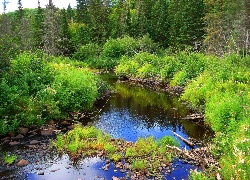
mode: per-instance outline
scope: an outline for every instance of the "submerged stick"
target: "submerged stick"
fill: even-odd
[[[195,144],[188,140],[184,138],[178,134],[172,131],[173,133],[185,143],[191,147],[194,147],[195,145]]]

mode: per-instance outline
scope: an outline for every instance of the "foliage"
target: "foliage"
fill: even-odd
[[[80,47],[78,51],[73,55],[74,58],[80,61],[85,61],[89,59],[91,59],[98,58],[99,56],[100,50],[100,46],[99,48],[98,44],[92,43],[90,43]]]
[[[205,112],[205,122],[210,125],[216,134],[214,141],[214,152],[219,158],[219,164],[221,169],[219,171],[220,176],[225,179],[247,179],[249,176],[249,149],[247,148],[249,141],[249,133],[248,129],[249,125],[249,86],[248,75],[249,70],[247,65],[249,62],[249,57],[243,57],[236,55],[230,55],[220,59],[213,57],[210,60],[207,64],[205,72],[188,84],[182,97],[182,99],[187,100],[195,107],[202,105]],[[202,175],[197,175],[198,177]]]
[[[162,159],[162,163],[169,163],[172,159],[172,153],[168,152],[166,147],[166,143],[175,143],[172,137],[164,137],[164,143],[160,143],[152,137],[144,138],[139,138],[135,143],[129,142],[119,139],[113,139],[107,134],[100,130],[99,130],[92,126],[84,126],[76,125],[74,129],[70,131],[63,135],[58,135],[57,140],[53,143],[56,148],[61,152],[62,151],[68,152],[71,156],[75,157],[79,157],[87,155],[93,155],[104,151],[105,157],[116,162],[122,159],[126,158],[126,161],[130,162],[135,170],[140,171],[144,170],[145,168],[149,169],[149,173],[153,174],[157,170],[158,170],[161,164],[158,158]],[[151,166],[151,162],[153,165]]]
[[[0,97],[0,113],[1,125],[0,134],[4,134],[10,131],[14,131],[20,124],[25,125],[42,125],[46,120],[55,119],[60,119],[68,114],[69,112],[86,110],[91,107],[97,98],[102,95],[97,89],[107,89],[102,87],[103,85],[91,72],[86,69],[81,68],[82,64],[75,61],[70,61],[65,58],[61,58],[49,57],[42,53],[31,54],[29,53],[24,53],[11,61],[9,73],[5,73],[0,83],[1,94]]]
[[[15,155],[10,155],[8,154],[4,156],[4,161],[5,163],[10,165],[14,163],[17,158],[17,156]]]

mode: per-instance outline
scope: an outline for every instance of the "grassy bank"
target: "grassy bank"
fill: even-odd
[[[76,126],[74,129],[63,135],[59,135],[54,143],[54,145],[59,152],[64,152],[69,154],[73,158],[81,158],[87,156],[97,155],[103,158],[109,159],[114,163],[116,167],[123,169],[124,167],[124,161],[127,165],[126,170],[129,170],[133,172],[139,172],[141,175],[141,177],[148,177],[152,176],[157,177],[162,177],[162,171],[158,170],[163,166],[169,169],[172,158],[176,156],[175,152],[168,149],[167,146],[178,146],[178,144],[173,137],[167,136],[162,137],[160,140],[157,140],[152,137],[144,138],[139,138],[135,143],[126,141],[121,139],[113,139],[107,134],[102,131],[90,126],[80,127],[82,126]]]
[[[250,90],[249,81],[249,67],[250,59],[248,56],[244,57],[237,55],[230,55],[220,58],[213,56],[208,56],[198,53],[190,53],[182,52],[176,55],[161,57],[148,53],[140,53],[131,58],[123,57],[120,64],[116,67],[115,71],[118,76],[124,78],[132,79],[136,78],[141,79],[152,79],[159,82],[168,83],[172,86],[184,86],[185,90],[181,97],[181,100],[189,102],[192,107],[204,112],[205,116],[205,123],[209,125],[217,135],[214,139],[213,150],[215,155],[219,158],[219,169],[215,170],[222,179],[248,179],[250,170],[250,151],[249,153],[250,142],[249,123],[250,125],[249,110],[250,97],[249,94]],[[213,178],[214,174],[205,173],[206,177],[198,173],[196,177],[193,172],[192,179],[201,177],[206,178]]]

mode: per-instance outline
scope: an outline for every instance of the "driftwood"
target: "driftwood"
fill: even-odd
[[[202,114],[193,114],[189,115],[184,118],[181,119],[188,120],[197,120],[204,119],[204,115]]]
[[[195,145],[195,144],[188,140],[184,138],[176,133],[172,131],[173,133],[185,143],[191,147],[194,147]]]
[[[215,158],[210,152],[210,149],[207,147],[203,147],[191,150],[183,150],[177,147],[173,146],[166,145],[166,147],[176,152],[180,158],[184,159],[188,162],[195,162],[197,164],[201,165],[205,167],[212,165],[217,166],[218,164],[218,163]]]

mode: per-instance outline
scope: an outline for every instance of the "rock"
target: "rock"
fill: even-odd
[[[109,164],[110,162],[110,160],[106,160],[106,164]]]
[[[41,135],[45,136],[52,135],[53,135],[53,131],[51,130],[41,130]]]
[[[33,141],[30,141],[30,145],[35,145],[40,143],[40,141],[35,140],[31,140]]]
[[[8,132],[7,134],[12,137],[14,137],[15,134],[12,132]]]
[[[30,148],[28,149],[35,149],[37,147],[34,145],[26,145]]]
[[[114,176],[113,175],[112,180],[118,180],[120,179],[116,177]]]
[[[26,135],[28,133],[29,129],[29,128],[20,127],[19,129],[19,133],[23,135]]]
[[[19,167],[23,167],[29,164],[28,161],[27,161],[23,159],[21,160],[17,163],[18,168]]]
[[[10,137],[6,137],[2,139],[1,140],[1,141],[5,141],[10,139]]]
[[[93,124],[93,122],[89,122],[88,121],[87,126],[92,126]]]
[[[10,142],[9,145],[12,146],[20,145],[20,142],[14,141],[12,142]]]
[[[2,145],[5,144],[9,143],[10,141],[11,140],[6,140],[4,141],[3,141]]]
[[[71,130],[74,128],[74,125],[71,125],[67,127],[70,131]]]
[[[129,170],[131,169],[131,165],[129,163],[125,163],[123,166],[124,169]]]
[[[13,140],[22,139],[24,138],[24,136],[20,134],[19,134],[15,137],[10,138]]]
[[[36,174],[40,175],[44,175],[44,172],[39,172]]]
[[[120,169],[121,174],[122,173],[126,172],[126,170],[124,169]]]
[[[69,126],[71,123],[68,121],[65,120],[61,122],[61,125]]]
[[[48,125],[52,125],[56,124],[54,120],[51,120],[47,122]]]

